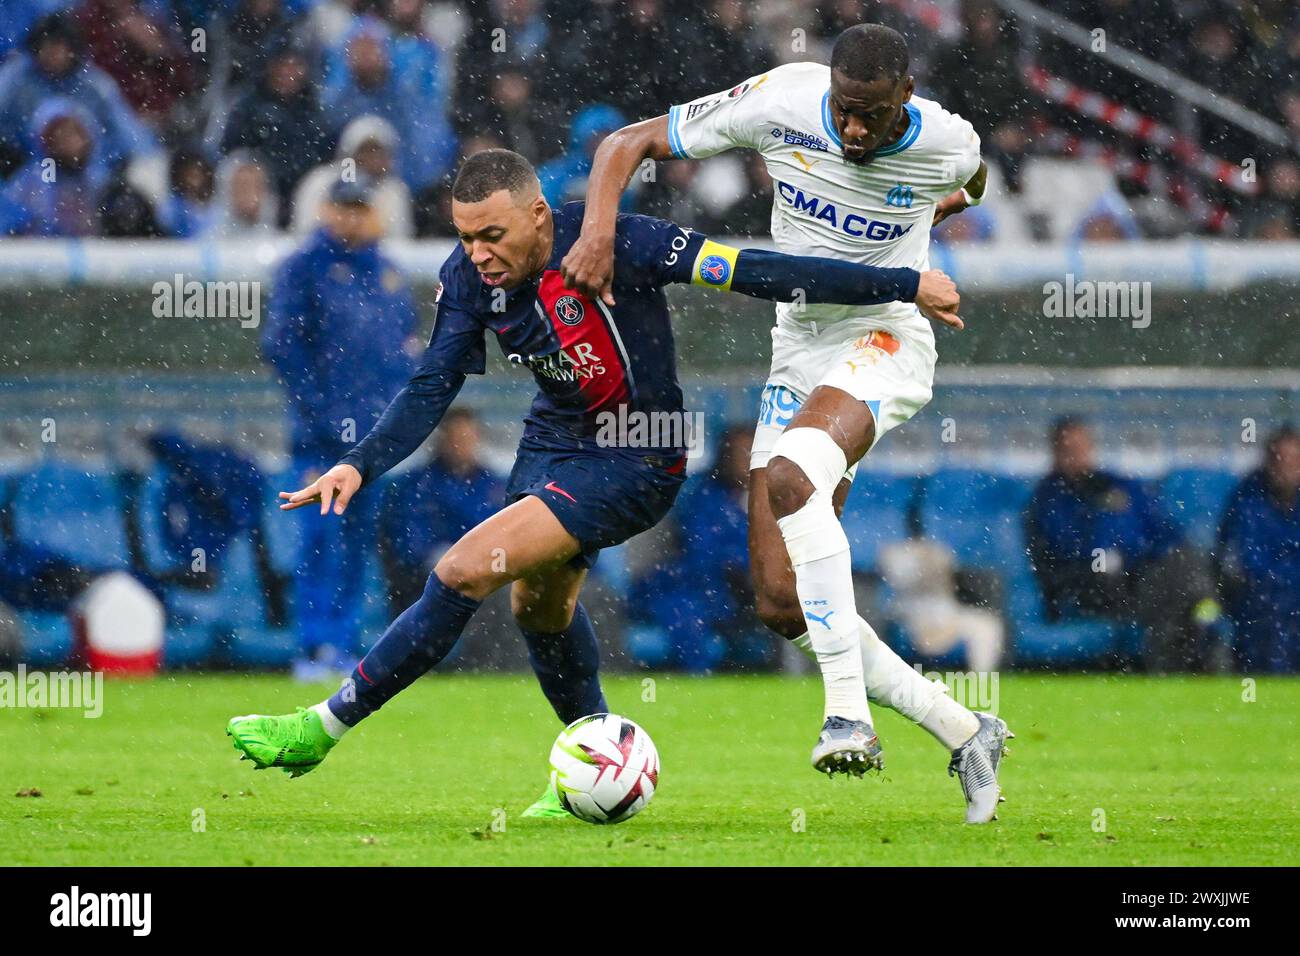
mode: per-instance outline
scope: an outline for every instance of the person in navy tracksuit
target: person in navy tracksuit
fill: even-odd
[[[1032,562],[1050,621],[1086,616],[1102,617],[1141,627],[1144,633],[1143,659],[1150,670],[1196,669],[1210,663],[1221,614],[1206,557],[1188,546],[1160,499],[1148,491],[1141,482],[1098,468],[1091,430],[1081,419],[1066,417],[1055,422],[1051,433],[1053,468],[1039,483],[1028,506],[1025,523]]]
[[[1295,672],[1300,669],[1300,431],[1286,425],[1273,434],[1265,446],[1264,466],[1247,476],[1230,495],[1219,533],[1216,562],[1228,612],[1234,624],[1234,648],[1239,665],[1249,671]]]
[[[305,482],[313,481],[352,447],[373,426],[414,366],[406,347],[418,323],[414,301],[405,278],[378,248],[383,227],[372,204],[372,184],[363,176],[356,181],[337,181],[323,210],[323,226],[281,264],[273,282],[262,339],[263,356],[274,366],[287,393],[291,418],[294,468]],[[301,653],[295,669],[300,679],[315,680],[336,669],[348,670],[360,650],[360,618],[367,562],[375,543],[375,507],[379,496],[374,495],[341,522],[304,522],[299,568],[295,578],[296,625]]]

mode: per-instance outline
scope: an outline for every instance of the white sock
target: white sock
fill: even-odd
[[[931,709],[935,700],[945,692],[944,684],[930,681],[908,664],[890,647],[882,641],[869,623],[860,617],[858,621],[864,667],[864,675],[868,693],[871,699],[883,704],[916,723],[920,723]]]
[[[864,680],[848,541],[831,505],[830,495],[816,491],[802,509],[778,521],[792,559],[796,580],[796,591],[810,628],[810,642],[823,677],[826,697],[824,715],[866,721],[870,720]]]
[[[956,750],[972,737],[979,729],[978,718],[968,709],[955,700],[945,692],[937,697],[926,715],[918,724],[933,736],[950,751]]]
[[[914,668],[907,665],[896,652],[881,640],[868,622],[858,617],[865,688],[871,699],[892,709],[921,726],[950,751],[958,748],[978,731],[978,720],[973,713],[951,698],[942,683],[928,680]],[[794,639],[795,646],[817,660],[810,636],[806,634]]]
[[[309,708],[319,716],[323,727],[327,734],[335,740],[339,740],[351,728],[345,724],[329,709],[327,701],[323,701]]]
[[[805,633],[795,638],[791,639],[791,643],[811,660],[820,667],[817,652],[813,647],[812,640],[809,634]],[[866,716],[861,718],[874,727],[874,721],[870,714],[869,694],[865,701],[866,705]]]

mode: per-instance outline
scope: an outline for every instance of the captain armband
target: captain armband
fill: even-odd
[[[736,263],[740,250],[706,239],[703,243],[696,257],[692,270],[691,283],[718,289],[729,292],[735,273]]]

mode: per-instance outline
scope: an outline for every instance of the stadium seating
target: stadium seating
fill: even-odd
[[[1172,472],[1164,478],[1161,488],[1172,517],[1182,528],[1192,543],[1201,548],[1209,549],[1215,542],[1226,499],[1241,478],[1229,472],[1205,469],[1180,469]]]
[[[908,537],[907,520],[908,510],[912,506],[919,484],[915,477],[863,472],[857,476],[850,490],[842,518],[843,526],[851,544],[854,572],[871,572],[875,570],[881,544]]]
[[[1083,618],[1051,622],[1046,619],[1043,599],[1026,551],[1022,546],[1018,562],[1011,565],[1007,577],[1007,617],[1011,625],[1011,656],[1014,663],[1022,665],[1057,666],[1082,665],[1107,659],[1136,656],[1140,648],[1142,633],[1132,627],[1105,620]]]
[[[1077,665],[1138,651],[1141,635],[1128,628],[1097,620],[1045,621],[1041,596],[1026,553],[1022,517],[1034,480],[975,469],[946,467],[924,478],[864,471],[852,487],[844,517],[858,573],[875,573],[882,544],[907,537],[909,512],[914,508],[925,534],[952,547],[959,566],[994,571],[1004,581],[1014,660],[1023,664]],[[233,540],[227,554],[209,555],[211,566],[221,569],[216,587],[209,592],[167,587],[168,620],[164,662],[170,669],[215,664],[272,668],[288,666],[297,648],[293,628],[270,628],[249,538]],[[50,460],[22,477],[14,503],[16,532],[22,539],[66,553],[94,569],[127,566],[122,493],[116,475]],[[1232,473],[1202,469],[1180,469],[1158,482],[1173,514],[1197,546],[1211,546],[1225,500],[1238,479]],[[52,665],[66,659],[74,640],[65,613],[27,611],[21,614],[26,636],[24,658],[31,664]],[[287,516],[277,509],[273,492],[295,485],[296,476],[280,475],[267,481],[264,527],[273,565],[280,573],[293,574],[302,516]],[[156,481],[145,482],[140,512],[144,551],[155,570],[180,563],[163,548],[158,516]],[[371,642],[389,622],[390,608],[377,560],[365,569],[367,598],[363,611],[363,632]],[[622,594],[631,582],[626,546],[605,551],[595,572],[607,588]],[[905,630],[895,624],[886,624],[890,642],[906,651],[911,647]],[[957,662],[959,654],[926,663],[944,667]]]
[[[73,633],[68,616],[64,613],[43,611],[23,611],[19,615],[23,631],[22,657],[29,666],[40,667],[54,667],[67,659],[73,648]]]
[[[13,505],[16,532],[20,539],[62,554],[90,569],[118,569],[127,567],[127,551],[120,490],[115,475],[109,472],[85,470],[81,467],[50,460],[21,480]]]
[[[966,469],[951,468],[938,471],[924,480],[920,500],[921,526],[926,536],[947,544],[953,551],[959,566],[1004,569],[1009,567],[1023,547],[1022,525],[1024,508],[1032,492],[1032,482],[1019,478]]]

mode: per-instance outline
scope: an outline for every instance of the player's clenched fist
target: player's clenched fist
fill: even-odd
[[[560,271],[565,287],[575,290],[592,299],[601,298],[609,307],[616,304],[611,291],[614,259],[614,238],[589,237],[584,233],[579,236],[561,262]]]
[[[286,500],[279,505],[281,510],[292,510],[319,501],[321,515],[327,514],[333,501],[335,515],[342,515],[350,501],[362,484],[362,477],[359,471],[351,465],[341,464],[335,466],[315,481],[296,492],[280,492],[279,497]]]
[[[959,330],[964,328],[964,323],[957,314],[960,303],[960,299],[955,282],[941,270],[930,270],[921,273],[917,291],[914,302],[922,313],[930,319],[940,321]]]

